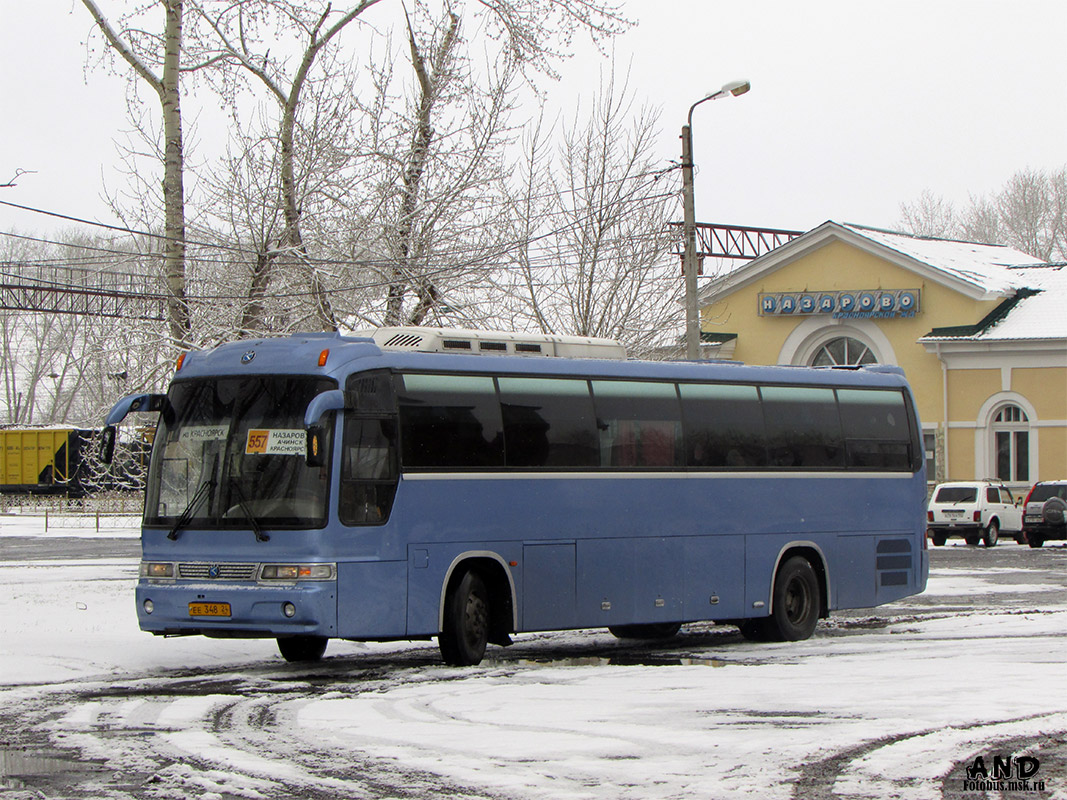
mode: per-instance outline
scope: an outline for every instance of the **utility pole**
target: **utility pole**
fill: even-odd
[[[692,138],[691,131],[693,110],[700,104],[726,96],[737,96],[748,92],[751,87],[749,81],[736,81],[726,84],[719,90],[709,94],[689,107],[686,125],[682,127],[682,153],[684,228],[685,246],[683,257],[685,278],[686,320],[686,357],[690,360],[698,360],[700,353],[700,332],[697,285],[696,230],[694,200]]]
[[[695,361],[699,359],[700,343],[700,329],[697,296],[698,287],[697,274],[696,239],[691,126],[687,124],[682,127],[682,153],[684,232],[683,266],[685,285],[686,313],[686,359]]]

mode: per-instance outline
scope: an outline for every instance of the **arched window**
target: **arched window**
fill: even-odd
[[[877,363],[877,359],[869,347],[860,340],[849,337],[837,337],[826,342],[817,349],[812,362],[812,366],[853,366]]]
[[[1029,420],[1022,408],[1014,404],[1006,404],[998,409],[995,413],[992,426],[994,451],[994,462],[996,466],[996,477],[1003,481],[1025,482],[1029,481]]]

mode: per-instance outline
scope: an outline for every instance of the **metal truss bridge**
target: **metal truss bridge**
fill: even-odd
[[[166,320],[166,296],[159,277],[138,272],[106,271],[67,266],[18,262],[0,262],[0,310],[26,311],[40,313],[68,314],[162,321]],[[803,234],[799,231],[706,223],[696,223],[697,258],[754,259]],[[678,236],[676,252],[683,253],[682,223],[669,223]]]
[[[709,258],[745,259],[750,260],[761,256],[803,234],[804,231],[750,227],[712,223],[695,223],[697,255],[698,259]],[[680,256],[684,251],[683,223],[670,223],[672,230],[677,233],[677,242],[676,251]]]
[[[159,289],[159,279],[145,274],[98,270],[58,265],[17,262],[0,262],[0,310],[26,311],[40,313],[67,314],[166,321],[166,299]]]

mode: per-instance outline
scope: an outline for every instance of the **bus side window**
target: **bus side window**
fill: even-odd
[[[838,389],[837,393],[846,445],[849,468],[877,470],[912,471],[912,432],[903,392],[896,390],[884,390]]]
[[[756,387],[751,385],[715,384],[683,384],[679,384],[685,423],[687,464],[692,468],[747,469],[764,467],[768,464],[764,420]]]
[[[506,466],[511,467],[566,468],[598,467],[600,463],[597,427],[588,381],[575,379],[500,377],[499,384],[506,448]]]
[[[493,377],[483,376],[406,374],[398,381],[402,460],[405,469],[490,469],[503,467],[504,462],[503,425]]]
[[[684,463],[683,456],[680,408],[674,383],[626,381],[601,381],[593,380],[592,384],[600,436],[601,466],[620,468],[676,467]]]
[[[812,469],[829,468],[843,468],[845,464],[845,450],[840,418],[833,389],[816,387],[786,386],[762,386],[761,393],[767,430],[770,461],[773,467]]]
[[[377,418],[357,418],[348,413],[345,422],[340,485],[339,518],[345,525],[370,525],[383,523],[388,519],[396,489],[398,477],[396,458],[396,424],[394,420]]]

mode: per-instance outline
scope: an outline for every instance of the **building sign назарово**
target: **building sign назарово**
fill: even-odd
[[[830,315],[839,319],[862,318],[898,318],[916,316],[919,306],[919,289],[906,290],[878,290],[759,293],[760,314],[772,316],[793,315]]]

